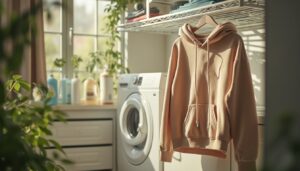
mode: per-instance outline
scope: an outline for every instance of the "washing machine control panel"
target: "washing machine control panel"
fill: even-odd
[[[143,73],[141,74],[125,74],[120,76],[119,79],[119,86],[120,88],[137,89],[135,88],[142,89],[157,89],[161,88],[161,81],[165,79],[166,75],[161,73]]]
[[[140,86],[142,83],[143,77],[140,77],[136,76],[133,81],[133,85]]]
[[[141,76],[136,75],[132,75],[129,77],[121,77],[119,81],[119,86],[124,88],[127,87],[136,87],[141,86],[143,81],[143,77]]]

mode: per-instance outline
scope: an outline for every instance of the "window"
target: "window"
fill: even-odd
[[[56,78],[60,79],[62,74],[61,75],[62,71],[58,69],[53,67],[53,62],[55,58],[61,58],[63,55],[62,48],[63,50],[62,43],[63,32],[62,27],[62,8],[53,8],[51,12],[52,16],[51,18],[51,22],[47,22],[48,15],[47,17],[45,12],[44,15],[44,24],[45,44],[46,61],[47,71],[47,76],[49,76],[51,72],[55,77]],[[47,0],[50,1],[51,3],[51,0]]]
[[[52,18],[51,22],[44,22],[45,45],[46,53],[46,58],[47,72],[48,76],[52,73],[54,74],[55,78],[60,79],[63,75],[72,78],[73,74],[71,62],[71,57],[75,54],[80,56],[84,59],[79,68],[79,78],[82,80],[88,77],[88,74],[85,70],[86,65],[89,58],[89,53],[91,52],[105,50],[106,46],[105,41],[110,38],[105,32],[105,25],[104,20],[105,14],[104,9],[110,2],[110,0],[60,0],[65,6],[63,7],[52,9]],[[58,69],[53,67],[54,58],[64,58],[67,62],[63,69]],[[44,15],[44,21],[46,21],[46,15]],[[46,0],[50,2],[55,0]]]

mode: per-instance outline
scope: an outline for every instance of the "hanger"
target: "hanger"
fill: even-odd
[[[202,27],[207,24],[209,24],[215,27],[219,24],[215,21],[215,19],[209,15],[205,15],[203,16],[202,16],[196,25],[197,26],[193,26],[192,29],[193,33],[194,32],[201,28]]]
[[[191,26],[190,28],[192,32],[195,32],[203,26],[207,24],[209,24],[215,27],[218,25],[218,24],[212,16],[208,15],[205,15],[201,17],[196,25],[197,26]],[[178,35],[181,35],[181,28],[179,28]]]

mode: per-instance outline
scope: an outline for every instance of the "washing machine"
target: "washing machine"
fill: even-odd
[[[117,106],[118,110],[117,113],[117,165],[118,171],[162,171],[164,168],[159,156],[160,146],[160,124],[165,84],[166,78],[166,74],[162,73],[143,73],[141,74],[124,74],[119,77],[118,103]]]

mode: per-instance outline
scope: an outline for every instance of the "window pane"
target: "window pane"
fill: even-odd
[[[108,49],[108,44],[107,46],[106,41],[110,39],[110,37],[99,37],[98,40],[98,47],[97,47],[99,51],[104,51]],[[114,49],[114,50],[118,50],[118,42],[116,42]]]
[[[104,9],[108,6],[106,5],[110,4],[110,1],[98,1],[98,33],[101,34],[105,34],[105,21],[106,23],[105,19],[106,21],[105,16],[107,15],[104,11]]]
[[[46,62],[46,66],[48,71],[51,70],[57,70],[57,68],[54,68],[53,61],[54,63],[55,58],[61,58],[62,56],[62,50],[61,46],[62,42],[62,38],[60,34],[47,34],[46,32],[45,37],[45,44]]]
[[[81,33],[96,34],[96,0],[74,0],[74,32],[77,33]]]
[[[96,49],[96,39],[95,37],[87,36],[74,36],[74,41],[73,54],[74,54],[78,55],[82,57],[83,61],[80,65],[79,68],[79,70],[84,71],[86,71],[85,70],[87,63],[87,62],[90,58],[89,54],[90,52],[94,52]]]
[[[48,12],[44,11],[44,30],[46,31],[57,32],[61,32],[62,22],[62,7],[55,7],[51,6],[51,17],[50,19],[52,20],[48,20],[47,13]],[[58,0],[46,0],[48,4]],[[58,1],[61,2],[61,0]]]
[[[103,51],[107,50],[108,46],[106,43],[106,41],[110,38],[106,37],[102,37],[98,38],[98,51]]]

